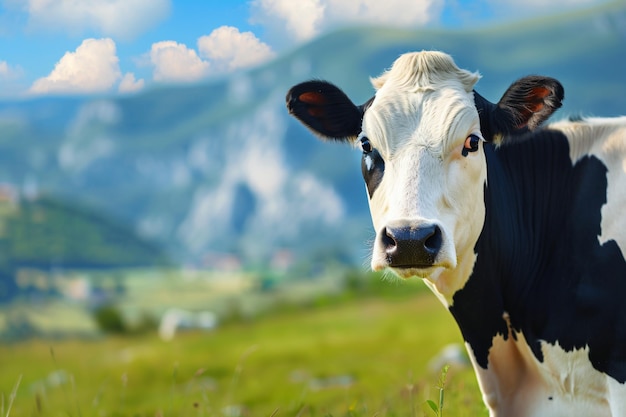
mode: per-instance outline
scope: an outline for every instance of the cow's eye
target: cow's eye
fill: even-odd
[[[476,152],[479,148],[480,139],[477,135],[473,134],[470,134],[466,139],[463,146],[462,155],[466,157],[469,152]]]
[[[366,137],[362,137],[360,140],[360,145],[363,152],[367,154],[367,153],[371,153],[373,149],[371,144],[368,138]]]

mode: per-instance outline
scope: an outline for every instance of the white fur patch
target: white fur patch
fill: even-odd
[[[626,217],[623,210],[626,206],[626,188],[624,184],[626,180],[626,116],[615,118],[592,118],[574,122],[564,121],[554,123],[549,127],[562,131],[568,138],[570,145],[570,156],[573,164],[586,155],[593,155],[600,159],[608,169],[607,178],[608,183],[607,192],[607,202],[602,208],[601,235],[597,237],[601,245],[610,240],[615,240],[620,248],[623,255],[626,255]]]
[[[605,417],[626,415],[626,385],[620,383],[608,376],[594,369],[589,359],[589,347],[566,352],[559,344],[553,345],[542,342],[543,362],[539,362],[527,344],[523,334],[517,332],[514,339],[511,334],[505,341],[502,335],[495,336],[490,350],[488,370],[481,368],[475,361],[471,346],[466,344],[470,357],[474,365],[485,403],[490,408],[490,417]]]
[[[366,155],[364,158],[365,163],[366,167],[367,170],[370,171],[372,170],[374,163],[372,158],[370,155]]]

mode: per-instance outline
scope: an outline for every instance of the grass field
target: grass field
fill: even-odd
[[[425,400],[439,401],[439,392],[436,386],[440,373],[428,371],[428,362],[446,344],[462,341],[453,319],[432,294],[422,291],[407,297],[370,297],[326,305],[284,309],[252,320],[234,322],[208,333],[197,332],[183,333],[171,342],[163,342],[155,335],[108,337],[95,340],[34,340],[0,346],[0,416],[279,416],[435,416]],[[486,416],[472,369],[451,369],[447,375],[443,416]]]

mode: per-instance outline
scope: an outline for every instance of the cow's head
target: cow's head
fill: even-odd
[[[499,144],[507,138],[536,127],[561,105],[563,90],[558,81],[543,77],[526,77],[511,85],[498,104],[491,104],[472,90],[480,75],[457,68],[450,56],[436,51],[404,54],[396,60],[391,69],[371,81],[376,89],[375,97],[361,106],[354,105],[340,89],[324,81],[309,81],[293,87],[286,96],[289,112],[323,139],[332,139],[356,143],[362,150],[362,172],[369,197],[370,209],[376,234],[371,263],[373,270],[389,268],[401,277],[418,276],[425,277],[446,300],[469,275],[475,260],[474,248],[484,223],[484,188],[487,168],[482,142],[489,141]]]

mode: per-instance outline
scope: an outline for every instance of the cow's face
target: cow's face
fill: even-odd
[[[528,77],[512,85],[497,106],[491,104],[475,93],[472,88],[479,78],[478,74],[459,69],[448,55],[437,52],[423,52],[402,55],[387,72],[372,81],[377,91],[375,97],[362,106],[355,106],[336,86],[320,81],[303,83],[291,89],[287,97],[287,104],[291,113],[324,139],[349,140],[362,149],[362,171],[368,194],[372,219],[376,234],[371,263],[373,270],[389,268],[401,277],[420,276],[427,279],[447,301],[469,275],[475,259],[473,250],[484,223],[485,212],[483,195],[487,174],[487,167],[483,146],[485,140],[499,142],[503,136],[535,127],[560,105],[549,101],[561,85],[553,79]]]
[[[364,114],[361,131],[357,137],[357,144],[363,149],[362,170],[369,196],[371,214],[376,234],[371,265],[374,270],[390,268],[402,277],[417,275],[435,280],[438,276],[438,271],[457,268],[457,258],[464,253],[471,254],[484,220],[483,188],[486,176],[486,165],[482,148],[483,141],[478,114],[474,104],[472,88],[478,79],[478,75],[457,69],[446,54],[413,54],[400,57],[388,73],[372,81],[377,88],[376,98]]]

